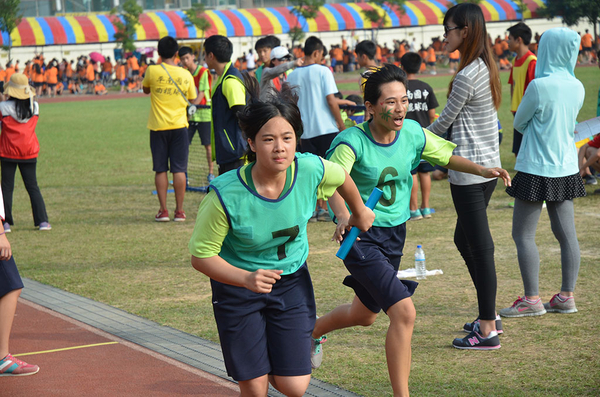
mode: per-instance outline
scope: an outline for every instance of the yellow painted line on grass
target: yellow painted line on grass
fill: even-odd
[[[114,342],[109,342],[94,344],[64,348],[50,350],[35,352],[16,354],[12,355],[15,357],[33,355],[49,353],[70,350],[85,348],[100,346],[116,344],[120,342],[116,342],[112,341]]]

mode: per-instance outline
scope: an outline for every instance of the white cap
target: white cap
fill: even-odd
[[[290,54],[286,47],[280,46],[276,46],[278,47],[273,48],[271,52],[270,59],[281,59],[285,57],[290,57]]]

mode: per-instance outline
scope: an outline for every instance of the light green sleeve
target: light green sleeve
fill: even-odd
[[[207,258],[215,256],[219,254],[221,250],[222,244],[229,230],[229,224],[225,213],[216,193],[212,189],[202,201],[200,205],[193,233],[188,246],[190,254],[199,258]]]
[[[349,175],[351,171],[356,160],[356,156],[353,150],[346,144],[342,143],[336,147],[334,151],[328,160],[337,164],[341,165],[344,170],[345,170]]]
[[[457,145],[438,136],[423,127],[426,138],[426,143],[421,158],[429,162],[430,164],[435,165],[446,166],[449,162],[454,149]]]
[[[241,81],[236,77],[230,77],[225,79],[222,83],[222,91],[228,102],[230,108],[241,105],[246,105],[246,94],[245,87]]]
[[[324,176],[322,181],[318,188],[317,193],[317,198],[326,200],[334,194],[336,189],[344,183],[346,173],[343,168],[339,165],[330,161],[323,159],[324,169]]]

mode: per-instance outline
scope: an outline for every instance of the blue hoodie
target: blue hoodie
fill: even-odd
[[[579,170],[577,152],[574,140],[574,130],[577,116],[583,104],[585,93],[584,86],[574,75],[574,70],[577,60],[580,42],[580,36],[573,30],[566,28],[553,28],[543,33],[539,44],[535,78],[528,86],[514,119],[514,128],[523,133],[523,138],[514,170],[546,177],[560,177],[577,174]]]

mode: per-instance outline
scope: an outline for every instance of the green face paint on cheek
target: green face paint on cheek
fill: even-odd
[[[379,115],[382,120],[386,122],[392,117],[391,110],[386,106],[380,113]]]

